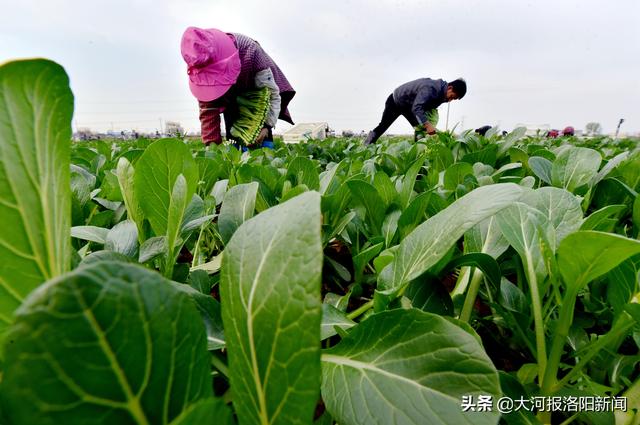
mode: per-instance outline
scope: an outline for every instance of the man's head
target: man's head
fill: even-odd
[[[447,102],[463,98],[466,93],[467,89],[466,83],[464,79],[460,78],[448,83],[446,94]]]

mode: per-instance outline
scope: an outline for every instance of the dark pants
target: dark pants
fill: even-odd
[[[395,121],[398,117],[402,116],[406,118],[413,128],[419,124],[416,118],[413,114],[411,110],[401,109],[395,102],[392,93],[387,99],[385,103],[385,108],[383,112],[381,120],[377,127],[374,128],[367,139],[367,143],[375,143]]]

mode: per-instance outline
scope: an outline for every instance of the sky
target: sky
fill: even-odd
[[[418,78],[467,79],[468,91],[464,99],[441,105],[438,128],[462,130],[492,124],[509,131],[520,125],[543,128],[585,127],[588,122],[600,122],[605,133],[614,132],[620,118],[624,118],[620,133],[640,133],[640,1],[636,0],[439,0],[327,0],[323,2],[304,0],[184,0],[180,1],[152,0],[4,0],[0,17],[0,62],[29,57],[45,57],[60,63],[68,72],[75,98],[74,129],[88,127],[96,131],[121,130],[156,131],[168,121],[179,121],[187,131],[199,130],[197,102],[189,91],[185,64],[180,54],[180,40],[185,27],[217,28],[227,32],[240,32],[257,40],[281,68],[297,92],[289,107],[295,122],[326,122],[335,130],[369,131],[379,123],[386,98],[400,84]],[[410,133],[411,126],[401,116],[390,129],[390,133]],[[283,132],[291,126],[279,120],[276,131]]]

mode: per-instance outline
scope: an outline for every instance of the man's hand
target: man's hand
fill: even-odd
[[[427,134],[432,135],[436,134],[436,130],[429,122],[425,122],[424,127]]]
[[[263,128],[260,132],[255,142],[255,144],[256,144],[260,145],[268,135],[268,130],[267,128]]]

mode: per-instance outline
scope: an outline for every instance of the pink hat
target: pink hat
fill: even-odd
[[[227,92],[230,87],[236,82],[241,68],[239,53],[231,37],[218,29],[204,29],[193,27],[188,27],[183,34],[181,42],[181,50],[182,56],[188,66],[189,86],[192,93],[199,101],[209,101],[217,99]]]

